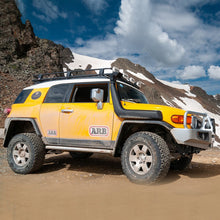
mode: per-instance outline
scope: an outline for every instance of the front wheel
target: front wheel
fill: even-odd
[[[163,139],[156,134],[149,132],[137,132],[132,135],[127,139],[125,143],[122,151],[121,158],[122,167],[123,171],[130,181],[140,184],[149,184],[154,183],[159,181],[166,176],[169,170],[170,164],[170,153],[167,145]]]
[[[7,158],[9,165],[14,172],[16,173],[23,174],[27,174],[35,171],[39,169],[42,165],[44,161],[45,155],[45,148],[43,143],[40,137],[39,138],[36,134],[30,133],[20,133],[22,134],[18,134],[12,138],[9,144],[7,151]]]

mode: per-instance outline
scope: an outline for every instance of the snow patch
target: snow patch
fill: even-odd
[[[168,105],[169,106],[170,106],[174,107],[172,103],[167,100],[162,96],[161,97],[164,103]]]
[[[148,81],[149,82],[153,84],[156,83],[154,82],[150,79],[145,76],[141,73],[135,73],[129,70],[126,70],[127,72],[136,77],[142,80]]]
[[[196,95],[192,93],[191,93],[190,89],[190,85],[185,85],[180,83],[174,82],[176,83],[172,82],[168,82],[163,80],[159,80],[158,78],[158,82],[159,81],[165,85],[166,85],[173,88],[178,89],[185,90],[186,92],[185,94],[190,97],[196,97]]]
[[[68,68],[72,70],[77,69],[86,69],[86,67],[90,64],[92,67],[92,69],[103,68],[111,68],[111,64],[116,60],[104,60],[87,56],[83,55],[78,55],[80,54],[74,53],[72,52],[74,57],[73,62],[67,63],[65,64],[69,67]]]

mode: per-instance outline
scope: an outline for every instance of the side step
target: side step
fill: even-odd
[[[69,151],[85,152],[98,153],[102,153],[113,154],[113,150],[111,149],[101,149],[81,148],[73,147],[57,146],[46,146],[46,149],[50,150],[54,150]]]

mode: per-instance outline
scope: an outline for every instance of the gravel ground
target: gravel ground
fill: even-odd
[[[165,179],[159,184],[151,186],[142,186],[130,183],[124,175],[121,168],[120,159],[105,155],[94,154],[91,158],[82,160],[77,159],[73,160],[67,152],[59,155],[47,155],[42,169],[33,174],[25,175],[19,175],[12,172],[7,163],[6,156],[6,149],[0,147],[0,216],[1,219],[29,220],[31,215],[31,220],[48,219],[93,219],[97,220],[120,219],[199,219],[219,219],[219,201],[220,193],[219,189],[220,181],[220,151],[216,149],[206,151],[194,156],[191,164],[185,171],[179,172],[170,171]],[[0,138],[0,146],[3,144]]]
[[[1,140],[4,136],[4,129],[1,129],[0,127],[0,138]]]

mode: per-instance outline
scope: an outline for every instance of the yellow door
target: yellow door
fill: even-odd
[[[104,142],[107,141],[111,141],[112,137],[113,115],[113,103],[103,103],[103,107],[101,110],[97,109],[97,104],[93,102],[94,103],[64,103],[62,106],[60,116],[60,142],[64,144],[73,145],[80,145],[80,143],[85,143],[90,140],[90,141],[99,140]]]
[[[75,84],[72,94],[70,98],[69,103],[63,103],[62,107],[61,107],[59,124],[60,130],[60,144],[65,146],[88,147],[106,148],[110,148],[112,144],[112,137],[113,115],[114,111],[113,109],[113,105],[109,97],[109,86],[107,82],[101,82],[99,83],[95,82],[89,83],[83,83]],[[103,100],[103,108],[98,110],[97,105],[91,98],[91,91],[96,88],[102,89],[104,93]]]

